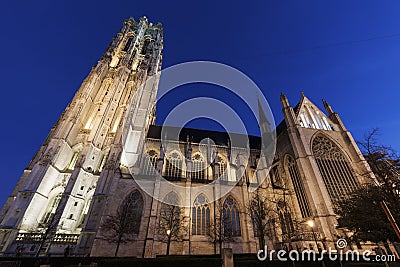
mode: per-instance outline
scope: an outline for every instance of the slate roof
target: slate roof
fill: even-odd
[[[167,126],[151,125],[148,132],[147,138],[161,139],[161,134],[167,135],[166,140],[174,140],[174,136],[177,136],[179,132],[179,141],[186,142],[188,135],[191,142],[196,143],[200,143],[203,139],[208,138],[212,139],[216,145],[224,146],[228,146],[228,140],[232,140],[231,141],[232,146],[239,147],[246,147],[246,135],[240,134],[231,133],[230,135],[226,132],[188,128],[183,128]],[[261,139],[259,136],[255,136],[249,135],[248,138],[251,149],[260,149],[261,145]]]

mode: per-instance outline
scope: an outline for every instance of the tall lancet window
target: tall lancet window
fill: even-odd
[[[210,209],[207,203],[208,203],[207,199],[206,198],[203,194],[200,194],[195,200],[193,205],[192,212],[192,234],[195,235],[206,235],[209,233],[210,223]]]
[[[218,156],[218,160],[219,174],[220,177],[217,177],[217,179],[219,178],[223,181],[227,181],[228,179],[227,167],[227,163],[225,161],[222,157]]]
[[[279,201],[278,202],[278,215],[281,226],[282,234],[291,236],[294,232],[294,226],[291,214],[287,205],[288,204],[281,200]]]
[[[140,226],[143,210],[144,203],[143,198],[139,191],[135,190],[135,191],[129,194],[125,199],[119,208],[119,213],[122,215],[123,223],[128,224],[132,227],[132,232],[136,234],[140,233],[139,232]]]
[[[341,198],[349,194],[359,186],[354,176],[353,171],[345,157],[338,147],[328,139],[322,136],[317,136],[314,140],[312,146],[313,154],[331,199],[336,200]]]
[[[127,41],[123,50],[123,51],[127,52],[125,51],[128,51],[132,43],[133,39],[132,37],[129,37]]]
[[[151,150],[147,152],[144,158],[143,167],[142,173],[145,175],[149,175],[149,176],[157,174],[157,167],[158,155],[156,151],[155,150]]]
[[[80,151],[75,151],[68,165],[67,169],[69,170],[73,170],[75,166],[80,155]]]
[[[46,212],[43,218],[42,219],[41,223],[46,225],[51,224],[51,220],[52,221],[57,209],[58,205],[60,202],[62,195],[62,193],[59,193],[59,194],[52,198],[49,202],[49,204],[46,210]]]
[[[166,177],[175,178],[181,178],[182,176],[182,168],[183,164],[182,163],[182,159],[181,155],[177,152],[173,152],[166,158],[167,162],[165,171],[165,175]]]
[[[311,216],[311,212],[310,207],[305,190],[299,171],[297,167],[296,162],[293,157],[287,155],[286,160],[286,166],[293,184],[294,189],[299,206],[301,214],[303,218],[306,218]]]
[[[103,226],[104,231],[109,232],[112,236],[117,237],[119,236],[120,232],[118,229],[122,229],[127,230],[123,233],[138,234],[139,232],[142,216],[144,203],[143,198],[139,191],[135,190],[128,195],[122,202],[119,207],[118,207],[114,216],[110,216],[104,221]]]
[[[202,156],[199,154],[195,154],[192,158],[192,179],[200,180],[204,180],[205,178],[205,166],[206,166]]]
[[[241,235],[239,210],[237,205],[233,198],[229,196],[226,199],[223,206],[223,222],[224,236],[227,237],[232,237],[239,236]]]
[[[85,220],[89,210],[90,205],[92,200],[92,196],[86,200],[84,206],[84,207],[79,218],[78,223],[78,228],[82,228],[84,225]]]

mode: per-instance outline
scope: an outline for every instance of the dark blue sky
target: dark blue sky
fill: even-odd
[[[69,101],[90,69],[97,61],[120,26],[124,18],[146,16],[153,22],[162,22],[164,29],[164,50],[163,67],[194,60],[209,60],[228,64],[242,71],[255,81],[267,97],[277,122],[282,119],[278,93],[285,92],[293,106],[299,101],[301,91],[320,106],[321,98],[326,99],[341,116],[344,122],[356,139],[360,139],[367,130],[378,126],[381,130],[380,141],[400,151],[400,143],[398,138],[400,126],[398,102],[400,98],[400,2],[396,1],[286,1],[105,1],[69,1],[3,1],[0,8],[1,41],[2,63],[0,67],[2,102],[1,106],[3,151],[0,162],[0,205],[2,205],[29,161],[45,138],[49,130]],[[203,95],[213,91],[202,84],[184,89],[199,88]],[[159,106],[160,116],[172,105],[166,101]],[[257,125],[251,125],[250,133],[256,134]]]

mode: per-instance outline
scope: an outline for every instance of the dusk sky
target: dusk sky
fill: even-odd
[[[23,171],[90,70],[100,57],[113,37],[120,28],[124,18],[146,16],[153,23],[162,22],[164,30],[163,68],[187,61],[204,60],[220,62],[238,69],[250,77],[261,89],[267,98],[277,123],[283,119],[278,94],[285,93],[294,107],[300,99],[300,91],[304,91],[307,97],[322,108],[321,98],[326,99],[338,113],[356,140],[360,140],[365,132],[375,127],[380,128],[379,142],[400,150],[399,134],[400,126],[398,102],[400,98],[400,1],[288,1],[102,1],[69,1],[3,1],[0,10],[2,64],[0,68],[2,100],[1,106],[3,151],[0,163],[1,174],[0,201],[1,207],[15,185]],[[177,88],[198,95],[221,95],[225,90],[201,84]],[[160,102],[158,109],[159,121],[180,101],[176,95]],[[188,126],[221,130],[215,123],[208,124],[204,121],[197,121]],[[249,134],[258,134],[257,124],[249,118]],[[227,96],[224,101],[234,105],[236,100]]]

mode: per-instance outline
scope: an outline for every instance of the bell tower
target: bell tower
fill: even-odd
[[[132,123],[141,131],[135,140],[140,150],[149,125],[153,120],[154,112],[150,107],[154,106],[157,90],[158,79],[148,79],[152,77],[156,77],[161,68],[163,41],[163,30],[161,24],[152,25],[145,16],[136,21],[131,18],[124,21],[121,29],[115,36],[103,55],[84,80],[75,95],[51,130],[44,142],[27,167],[0,213],[0,255],[13,255],[18,246],[24,245],[26,253],[35,254],[43,254],[53,250],[52,246],[53,240],[75,246],[79,242],[86,246],[98,229],[100,217],[111,189],[111,183],[121,161],[123,137],[122,133],[124,125]],[[147,81],[151,81],[151,85],[141,86]],[[132,116],[127,113],[137,114],[141,116]],[[142,151],[135,151],[138,155]]]

